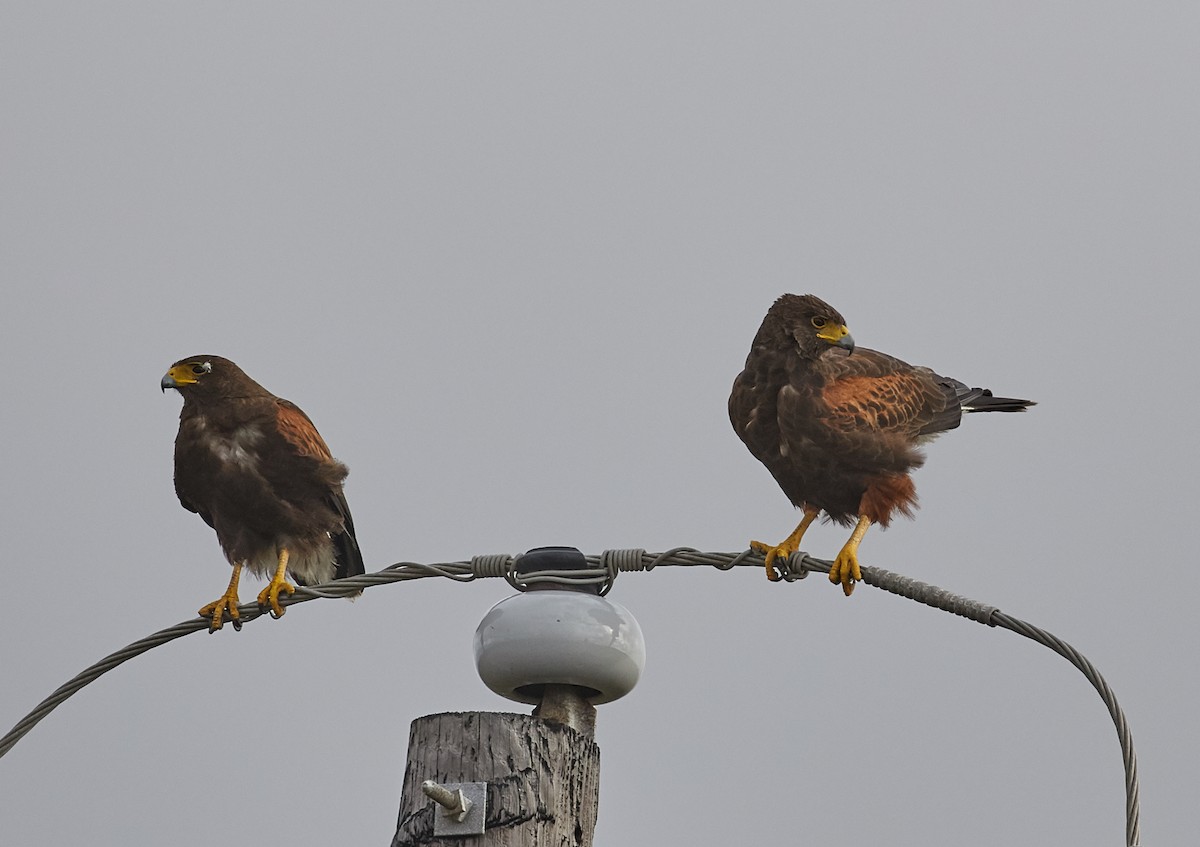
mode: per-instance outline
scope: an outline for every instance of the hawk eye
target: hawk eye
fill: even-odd
[[[811,318],[811,323],[814,328],[820,329],[826,326],[827,322],[825,318],[819,316],[815,316]]]
[[[211,372],[211,364],[207,362],[206,363],[193,365],[191,368],[192,373],[196,375],[200,375]]]

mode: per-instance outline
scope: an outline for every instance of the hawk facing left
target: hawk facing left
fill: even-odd
[[[227,615],[239,630],[238,583],[243,567],[259,577],[271,575],[270,583],[258,596],[258,604],[277,618],[284,613],[278,595],[294,593],[287,574],[302,586],[365,573],[342,483],[349,470],[334,458],[310,419],[295,405],[270,393],[228,359],[207,355],[184,358],[173,364],[161,381],[161,390],[176,389],[184,399],[175,446],[175,488],[183,508],[198,513],[215,532],[233,573],[225,594],[198,612],[209,620],[210,632],[220,629]]]

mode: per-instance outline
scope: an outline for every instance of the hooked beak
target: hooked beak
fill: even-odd
[[[164,393],[169,388],[180,389],[184,386],[194,384],[197,380],[193,374],[190,367],[186,365],[175,365],[167,371],[160,381],[160,388]]]
[[[850,334],[847,327],[844,325],[828,325],[817,334],[817,337],[833,346],[845,349],[851,353],[853,352],[855,345],[853,338]]]

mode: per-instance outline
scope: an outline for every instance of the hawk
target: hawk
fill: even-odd
[[[752,540],[751,548],[765,554],[768,579],[780,580],[774,561],[797,551],[806,529],[823,510],[830,521],[855,528],[831,567],[829,578],[849,596],[861,576],[856,550],[872,523],[886,527],[896,512],[912,518],[918,500],[909,473],[925,461],[919,446],[943,432],[959,426],[963,412],[1023,412],[1033,401],[992,396],[991,390],[973,388],[924,367],[916,367],[878,351],[856,347],[840,313],[815,296],[784,294],[772,305],[759,328],[743,370],[735,380],[728,404],[732,426],[753,455],[765,465],[791,502],[804,513],[797,527],[785,540],[774,546]]]
[[[243,567],[258,577],[271,576],[270,582],[258,596],[258,604],[277,618],[285,614],[278,597],[295,592],[287,574],[302,586],[365,573],[365,569],[343,488],[348,469],[335,459],[310,419],[299,407],[270,393],[229,360],[205,354],[178,360],[161,380],[161,390],[176,389],[184,399],[175,446],[175,489],[183,508],[196,513],[213,529],[233,572],[224,595],[200,609],[198,615],[209,619],[209,632],[219,630],[227,616],[239,630],[238,583]]]

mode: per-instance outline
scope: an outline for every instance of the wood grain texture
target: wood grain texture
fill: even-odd
[[[391,847],[590,847],[598,812],[599,748],[591,738],[566,726],[520,713],[440,713],[419,718],[412,723],[396,834]],[[486,832],[480,836],[439,839],[433,835],[435,806],[419,788],[426,778],[440,782],[487,782]]]

